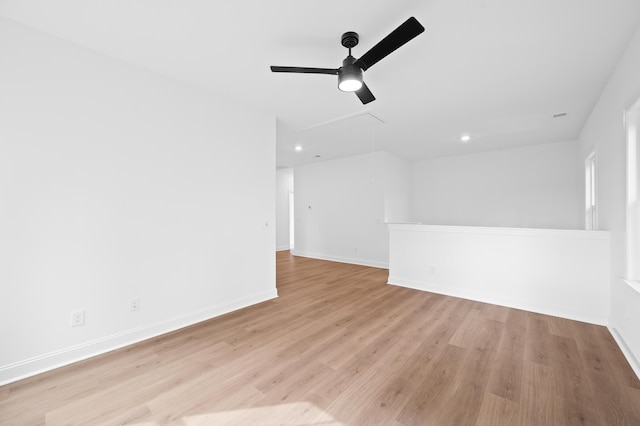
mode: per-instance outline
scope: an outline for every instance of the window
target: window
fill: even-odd
[[[627,111],[625,117],[627,144],[627,194],[626,229],[626,279],[633,281],[640,281],[640,210],[639,195],[640,184],[639,177],[640,155],[638,130],[640,129],[640,100]]]
[[[595,151],[589,155],[585,161],[585,191],[586,189],[585,198],[585,224],[587,230],[597,230],[596,191],[596,162]]]

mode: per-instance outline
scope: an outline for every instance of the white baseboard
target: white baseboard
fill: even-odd
[[[288,246],[278,246],[277,248],[276,246],[276,251],[285,251],[290,250],[290,247]]]
[[[622,336],[615,327],[608,327],[611,334],[623,353],[623,354],[629,363],[636,376],[640,379],[640,361],[635,357],[633,353],[629,348],[626,342]]]
[[[373,267],[385,269],[389,269],[388,262],[383,262],[364,259],[354,258],[349,258],[345,257],[314,253],[299,251],[295,249],[291,251],[294,256],[298,256],[317,259],[357,265]]]
[[[205,309],[164,320],[137,328],[101,338],[77,345],[34,357],[8,365],[0,366],[0,386],[6,384],[99,355],[198,323],[240,309],[278,297],[276,288],[274,289]]]
[[[534,304],[524,300],[518,300],[466,290],[453,289],[448,287],[435,285],[431,283],[419,282],[412,280],[407,280],[397,277],[389,276],[388,280],[388,284],[455,297],[486,303],[508,307],[568,319],[604,326],[608,325],[608,318],[593,315]]]

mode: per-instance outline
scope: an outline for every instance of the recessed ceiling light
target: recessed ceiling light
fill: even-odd
[[[302,151],[302,146],[298,145],[296,146],[295,147],[295,151],[299,152]]]
[[[465,143],[471,140],[470,135],[466,134],[464,134],[460,137],[460,141],[464,143]]]

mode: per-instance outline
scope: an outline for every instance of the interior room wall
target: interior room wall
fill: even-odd
[[[603,231],[565,230],[397,224],[390,226],[390,248],[389,283],[417,289],[571,319],[603,325],[608,324],[609,306],[609,232]]]
[[[560,142],[459,156],[423,160],[412,163],[412,219],[426,224],[441,225],[567,229],[580,229],[583,223],[581,197],[579,182],[580,173],[578,169],[578,141]]]
[[[382,172],[382,179],[384,202],[384,222],[389,223],[403,223],[409,221],[411,217],[410,207],[411,203],[411,186],[410,163],[408,160],[381,150],[378,155],[383,163]]]
[[[293,168],[276,169],[276,250],[287,250],[290,248],[289,221],[289,194],[294,191]]]
[[[0,315],[0,384],[215,316],[225,312],[275,297],[275,117],[234,105],[203,92],[6,20],[0,19]],[[71,328],[71,312],[84,310],[85,325]],[[131,311],[131,299],[140,299],[139,311]]]
[[[616,69],[602,93],[579,137],[582,160],[595,149],[597,166],[597,195],[598,225],[599,229],[609,230],[611,235],[611,303],[609,325],[614,334],[638,375],[640,375],[640,294],[619,279],[625,276],[626,157],[626,138],[623,119],[625,109],[630,107],[640,96],[640,28],[633,37]]]
[[[397,190],[394,200],[397,203],[401,201],[408,202],[407,190],[399,187],[408,181],[408,167],[398,167],[402,160],[385,151],[320,162],[294,168],[295,196],[295,247],[294,254],[312,257],[380,267],[388,267],[388,233],[385,222],[388,218],[401,218],[409,208],[401,206],[392,208],[385,203],[385,195]],[[396,172],[406,176],[395,176]]]

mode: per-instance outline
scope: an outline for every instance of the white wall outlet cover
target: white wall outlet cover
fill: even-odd
[[[85,321],[85,315],[84,310],[80,310],[72,312],[71,317],[71,325],[72,327],[76,327],[84,325]]]

